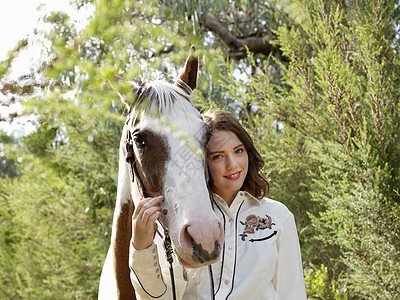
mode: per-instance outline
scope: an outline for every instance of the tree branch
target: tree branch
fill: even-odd
[[[246,51],[245,46],[247,46],[250,51],[254,53],[261,53],[266,55],[270,54],[272,50],[272,46],[268,42],[266,36],[260,37],[250,37],[240,38],[236,37],[230,32],[227,29],[224,25],[217,20],[209,17],[205,17],[203,27],[213,32],[220,37],[234,55],[235,57],[240,56],[246,55]]]

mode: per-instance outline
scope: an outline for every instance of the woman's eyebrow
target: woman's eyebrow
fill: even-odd
[[[213,151],[207,152],[207,155],[210,155],[218,153],[222,153],[225,151],[221,150],[216,150],[218,151]],[[232,148],[234,150],[238,149],[236,148],[244,147],[243,143],[240,144]]]
[[[210,151],[212,152],[207,151],[207,155],[213,155],[211,154],[221,153],[225,151],[219,150],[216,151]]]
[[[238,145],[233,148],[233,150],[238,149],[236,148],[244,147],[243,143],[242,143]]]

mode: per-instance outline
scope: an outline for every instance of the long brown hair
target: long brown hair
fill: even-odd
[[[202,115],[205,122],[209,128],[211,134],[216,130],[229,130],[235,133],[245,147],[248,153],[249,161],[248,172],[242,187],[241,189],[246,191],[258,199],[265,197],[269,191],[269,181],[263,173],[264,161],[255,146],[251,137],[238,121],[230,112],[217,109],[212,109],[203,113]]]

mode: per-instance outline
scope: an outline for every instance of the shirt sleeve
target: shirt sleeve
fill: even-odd
[[[163,279],[158,259],[157,246],[153,243],[149,248],[142,250],[136,250],[131,243],[130,248],[130,257],[131,279],[134,288],[136,292],[140,297],[140,299],[149,299],[160,298],[167,292],[167,287]]]
[[[273,279],[273,283],[275,287],[279,300],[307,300],[303,274],[301,254],[297,231],[293,214],[286,210],[283,220],[282,228],[277,240],[278,256],[275,273]]]
[[[167,267],[160,267],[160,263],[157,244],[153,243],[149,248],[142,250],[136,250],[131,243],[130,246],[130,256],[129,261],[131,272],[131,281],[136,293],[137,299],[159,299],[166,300],[173,299],[171,283],[167,274],[162,274],[169,271]],[[183,293],[186,287],[187,282],[179,278],[175,278],[175,286],[177,297],[177,299],[182,299]]]

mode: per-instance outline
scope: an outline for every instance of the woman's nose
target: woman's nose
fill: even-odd
[[[232,156],[230,155],[226,157],[226,169],[229,170],[233,169],[237,166],[237,162],[235,158]]]

